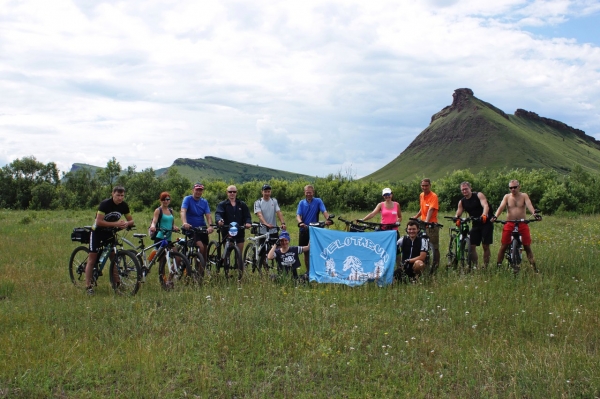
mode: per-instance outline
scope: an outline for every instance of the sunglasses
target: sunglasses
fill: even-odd
[[[228,191],[228,193],[237,193],[237,191]]]
[[[514,190],[512,189],[516,189],[520,186],[509,186],[509,189]]]
[[[382,195],[384,196],[382,197],[387,197],[392,195],[388,193],[387,193]]]
[[[172,199],[170,198],[165,198],[161,201],[169,201]]]

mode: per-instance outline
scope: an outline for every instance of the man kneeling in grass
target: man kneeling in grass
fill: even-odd
[[[397,243],[401,258],[401,263],[394,273],[394,278],[401,281],[408,277],[412,282],[421,275],[424,270],[428,244],[427,240],[419,237],[418,236],[419,227],[417,222],[411,220],[407,224],[406,230],[407,234],[399,239]]]
[[[309,245],[305,246],[297,246],[289,247],[290,237],[289,232],[282,230],[279,237],[278,244],[272,246],[267,256],[269,260],[276,259],[279,268],[288,274],[291,270],[294,279],[298,279],[298,274],[297,269],[301,266],[299,254],[309,252]]]

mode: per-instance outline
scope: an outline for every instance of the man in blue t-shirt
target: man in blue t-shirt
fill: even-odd
[[[314,188],[311,184],[304,187],[305,199],[301,200],[297,209],[297,219],[299,227],[299,246],[309,246],[309,224],[318,222],[319,214],[321,211],[326,219],[326,224],[330,225],[332,222],[328,220],[329,215],[322,200],[314,197]],[[307,276],[310,270],[309,261],[309,254],[307,250],[304,254],[304,257]]]
[[[208,234],[212,233],[213,229],[210,225],[212,224],[212,218],[208,201],[202,197],[204,189],[204,185],[200,183],[196,183],[193,187],[193,194],[185,197],[182,203],[180,214],[184,229],[187,229],[204,226],[208,226],[206,233],[202,232],[194,232],[194,241],[202,254],[205,260],[207,259]]]

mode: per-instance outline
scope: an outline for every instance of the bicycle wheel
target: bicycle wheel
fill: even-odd
[[[245,265],[246,268],[250,267],[252,272],[258,271],[257,270],[259,265],[256,260],[256,247],[254,243],[249,243],[244,250],[244,255],[243,257]],[[262,271],[258,269],[259,273]]]
[[[85,271],[87,263],[89,251],[88,247],[84,246],[78,246],[72,253],[70,257],[69,264],[69,272],[71,280],[74,285],[83,287],[85,284]]]
[[[227,247],[225,254],[225,258],[224,262],[225,274],[227,278],[228,276],[229,270],[237,270],[238,274],[238,281],[242,279],[243,274],[243,270],[244,262],[242,261],[242,257],[239,248],[235,245],[232,244]]]
[[[471,252],[471,246],[470,237],[466,237],[463,242],[464,247],[463,254],[463,267],[466,267],[466,270],[470,271],[472,267]]]
[[[185,255],[175,251],[171,251],[168,255],[164,252],[159,260],[159,281],[163,289],[168,290],[175,289],[176,285],[193,283],[197,283],[200,279],[198,273],[190,265],[189,261]]]
[[[457,236],[458,235],[454,234],[450,236],[450,240],[448,250],[448,252],[446,256],[447,260],[447,266],[448,268],[453,267],[457,265],[457,247],[456,240]]]
[[[194,253],[193,260],[193,265],[191,265],[194,273],[195,273],[197,277],[196,279],[198,283],[201,283],[205,275],[206,265],[204,258],[198,250],[195,255]]]
[[[127,250],[119,250],[111,261],[109,274],[111,285],[115,291],[135,295],[140,288],[142,277],[141,267],[138,260],[134,254]]]
[[[214,270],[218,273],[220,270],[222,265],[221,262],[221,248],[218,242],[214,241],[210,241],[208,245],[206,265],[209,270]]]
[[[429,270],[429,274],[432,275],[437,271],[435,266],[432,263],[433,256],[435,248],[433,244],[429,243],[428,242],[428,247],[426,257],[425,264],[424,268]]]
[[[520,245],[520,244],[517,239],[513,239],[510,249],[510,265],[515,273],[519,272],[521,260]]]

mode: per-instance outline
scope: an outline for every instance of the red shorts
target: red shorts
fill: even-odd
[[[509,245],[512,240],[512,232],[514,228],[515,222],[507,222],[504,226],[502,234],[501,244],[505,245]],[[531,245],[531,241],[530,230],[528,224],[524,223],[519,223],[519,232],[521,236],[523,246],[524,245]]]

